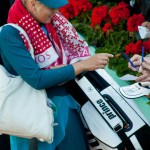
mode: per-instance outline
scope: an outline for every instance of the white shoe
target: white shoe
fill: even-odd
[[[142,96],[149,95],[150,93],[150,88],[146,87],[148,88],[141,86],[141,83],[136,83],[134,84],[122,87],[120,87],[120,91],[123,96],[127,98],[137,98]]]

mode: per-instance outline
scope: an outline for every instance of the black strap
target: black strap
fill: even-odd
[[[108,82],[99,75],[98,76],[97,72],[93,71],[94,72],[89,72],[85,75],[87,78],[92,84],[93,86],[94,84],[94,88],[95,86],[97,90],[98,89],[100,94],[101,94],[100,91],[108,87],[109,86],[110,86]],[[118,132],[116,132],[120,138],[123,142],[123,145],[129,150],[135,150],[135,149],[131,141],[130,142],[130,138],[125,134],[125,130],[123,129]],[[120,108],[110,96],[109,95],[109,98],[107,94],[103,95],[102,96],[108,99],[119,112],[128,123],[130,123],[130,126],[132,126],[132,123],[128,117]]]
[[[118,135],[123,142],[123,144],[126,148],[128,150],[135,150],[135,149],[131,141],[130,140],[129,136],[128,138],[127,136],[123,130],[119,130],[121,131],[117,132]]]
[[[38,150],[38,140],[36,138],[32,138],[29,143],[29,150]]]

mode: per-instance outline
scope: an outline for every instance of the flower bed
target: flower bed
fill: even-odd
[[[142,46],[144,46],[145,50],[145,54],[150,53],[150,40],[140,40],[137,27],[142,24],[145,20],[143,14],[131,14],[131,10],[129,5],[122,1],[118,3],[101,0],[102,1],[96,0],[69,0],[70,4],[67,5],[60,10],[63,15],[72,23],[79,33],[85,35],[85,39],[89,45],[93,45],[96,49],[97,53],[101,52],[101,53],[105,52],[114,54],[114,59],[111,59],[108,66],[111,69],[115,70],[118,76],[121,76],[127,73],[134,74],[127,66],[128,61],[123,57],[122,52],[125,52],[130,57],[134,54],[141,54]]]

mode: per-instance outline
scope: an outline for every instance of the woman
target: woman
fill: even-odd
[[[37,89],[46,89],[47,95],[55,105],[57,110],[55,114],[55,122],[59,123],[54,129],[54,140],[52,144],[49,144],[45,142],[38,142],[38,150],[88,150],[89,146],[85,136],[84,130],[78,113],[79,109],[79,105],[76,102],[61,85],[65,82],[72,80],[77,75],[84,71],[91,71],[99,68],[103,68],[107,65],[109,58],[114,57],[110,54],[97,54],[91,57],[89,55],[88,47],[85,41],[81,40],[73,27],[64,17],[59,14],[59,8],[67,4],[67,0],[28,0],[16,0],[9,12],[8,23],[12,23],[17,24],[25,30],[28,35],[34,50],[35,60],[32,59],[28,49],[28,44],[23,36],[19,32],[19,31],[10,26],[4,26],[1,31],[0,36],[0,52],[6,69],[11,73],[15,75],[20,75],[28,84]],[[29,140],[13,136],[11,136],[11,150],[28,150]]]
[[[7,23],[7,18],[9,9],[14,0],[0,0],[0,26],[1,26]],[[0,149],[6,150],[10,150],[9,137],[8,135],[0,135]],[[0,64],[4,64],[3,63],[1,59],[1,56],[0,58]]]

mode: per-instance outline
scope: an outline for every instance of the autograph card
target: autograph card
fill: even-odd
[[[119,78],[122,80],[127,81],[133,81],[137,79],[137,76],[129,75],[131,74],[127,74]]]
[[[138,26],[139,33],[142,39],[149,38],[150,36],[150,30],[147,28],[143,26]]]

